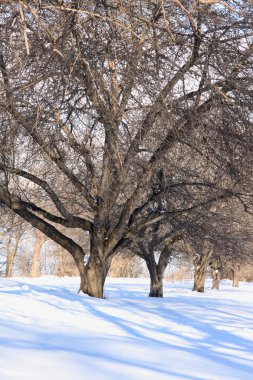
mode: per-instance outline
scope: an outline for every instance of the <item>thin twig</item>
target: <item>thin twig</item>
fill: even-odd
[[[28,37],[27,32],[27,28],[26,24],[25,19],[23,8],[23,6],[20,2],[19,4],[19,7],[21,23],[23,27],[24,38],[25,44],[27,55],[31,54],[30,53],[30,50]]]

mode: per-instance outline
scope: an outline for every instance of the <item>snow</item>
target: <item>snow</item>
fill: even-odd
[[[106,283],[106,299],[94,299],[78,293],[79,278],[65,278],[45,277],[37,279],[20,278],[8,279],[0,278],[0,380],[7,380],[137,380],[166,380],[170,379],[195,380],[244,380],[253,378],[253,284],[242,283],[239,288],[232,288],[230,281],[222,281],[221,291],[211,290],[208,281],[206,294],[201,294],[191,292],[192,283],[188,281],[180,283],[165,283],[165,297],[161,299],[152,299],[147,297],[149,286],[148,279],[108,279]]]

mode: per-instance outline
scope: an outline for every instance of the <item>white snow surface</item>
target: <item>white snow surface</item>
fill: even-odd
[[[188,281],[180,283],[165,283],[165,297],[161,299],[148,298],[149,279],[108,279],[105,286],[106,299],[95,299],[78,293],[79,278],[67,278],[45,277],[37,279],[20,278],[8,279],[0,278],[0,380],[149,380],[181,379],[186,380],[223,380],[253,380],[253,284],[241,283],[239,288],[232,288],[230,281],[223,281],[220,291],[210,290],[210,282],[207,282],[206,294],[191,292],[192,283]]]

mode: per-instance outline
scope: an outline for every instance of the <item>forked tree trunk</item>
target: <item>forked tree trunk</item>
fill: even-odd
[[[194,259],[194,280],[193,291],[202,292],[204,292],[206,275],[207,265],[207,261],[208,263],[209,256],[201,255],[203,256],[196,256]]]
[[[163,298],[163,276],[158,276],[157,280],[154,281],[153,282],[151,278],[150,290],[149,297],[152,297]]]
[[[158,267],[155,263],[152,267],[150,264],[147,264],[150,276],[150,290],[149,297],[157,297],[162,298],[163,296],[163,274],[161,273],[159,273]]]
[[[171,248],[174,243],[178,238],[177,235],[169,240],[165,245],[160,254],[159,259],[157,264],[154,253],[153,251],[153,246],[149,252],[142,243],[141,245],[140,243],[141,253],[138,254],[145,260],[150,276],[150,290],[149,297],[154,297],[163,298],[163,277],[171,256]]]
[[[168,246],[166,245],[163,249],[161,253],[157,264],[153,253],[150,253],[147,257],[149,258],[146,261],[150,276],[150,291],[149,296],[152,297],[157,297],[162,298],[163,296],[163,277],[169,261],[170,260],[171,252]],[[171,247],[174,241],[174,239],[171,245]]]
[[[211,271],[212,275],[212,289],[215,289],[219,290],[220,279],[221,279],[220,271],[217,269],[218,270],[213,270]]]
[[[210,267],[211,274],[212,278],[212,289],[216,289],[219,290],[219,286],[221,277],[221,265],[219,261],[215,260],[213,260],[213,261],[209,263]]]

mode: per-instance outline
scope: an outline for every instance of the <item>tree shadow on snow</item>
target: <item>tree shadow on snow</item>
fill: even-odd
[[[60,288],[56,286],[43,287],[16,281],[5,291],[4,287],[0,288],[0,293],[33,296],[38,296],[38,300],[57,310],[66,311],[66,301],[71,309],[72,302],[78,303],[79,308],[73,307],[73,315],[83,316],[84,324],[80,331],[62,331],[58,334],[55,330],[39,331],[19,322],[1,320],[1,328],[12,333],[13,339],[0,338],[0,346],[24,350],[61,351],[81,356],[87,359],[91,358],[102,363],[110,363],[112,372],[115,363],[127,368],[136,368],[153,372],[155,380],[164,375],[171,379],[199,380],[207,378],[218,379],[225,377],[212,377],[214,368],[205,369],[210,377],[187,376],[187,370],[174,365],[173,358],[183,362],[185,355],[195,358],[196,362],[203,363],[222,369],[223,373],[235,373],[235,378],[246,379],[252,379],[253,365],[251,357],[253,353],[253,341],[239,335],[241,328],[248,329],[253,325],[253,305],[251,310],[240,303],[239,308],[235,307],[236,300],[218,300],[209,293],[208,298],[202,295],[190,296],[172,294],[163,299],[148,299],[143,291],[143,284],[127,284],[124,292],[124,284],[120,284],[118,291],[125,299],[115,299],[99,300],[76,294],[67,288]],[[85,326],[85,318],[94,319],[94,323],[104,322],[106,331],[92,334]],[[158,354],[167,355],[167,360],[161,364],[161,360],[155,359]],[[146,351],[147,356],[140,354],[134,355],[134,349]],[[110,332],[110,329],[120,331],[119,335]],[[110,292],[117,284],[108,285]],[[92,366],[92,361],[88,361],[88,366]],[[135,292],[132,298],[131,288]],[[118,310],[125,310],[121,314]]]

